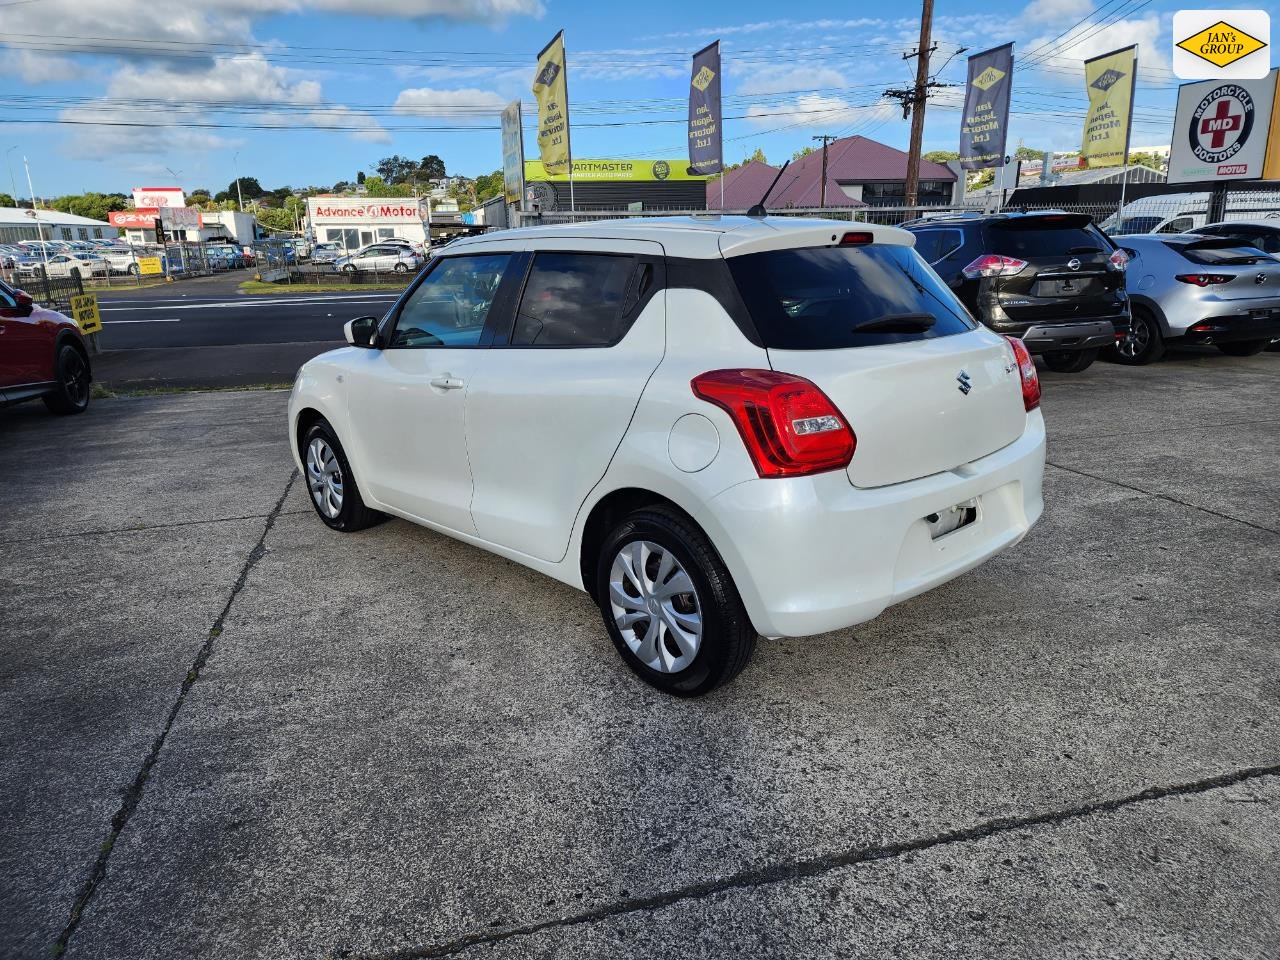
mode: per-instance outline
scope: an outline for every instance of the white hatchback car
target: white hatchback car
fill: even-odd
[[[913,235],[899,229],[815,220],[726,217],[626,221],[504,231],[451,244],[384,317],[353,319],[345,327],[349,347],[319,356],[302,367],[290,398],[290,444],[320,518],[334,530],[355,531],[393,513],[509,558],[590,593],[621,656],[642,678],[676,695],[700,695],[729,680],[745,665],[757,636],[802,636],[848,627],[959,575],[1021,540],[1041,514],[1045,435],[1036,370],[1023,345],[982,328],[912,249]]]

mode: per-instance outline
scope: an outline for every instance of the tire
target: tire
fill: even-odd
[[[1268,339],[1241,341],[1215,344],[1223,354],[1230,356],[1243,357],[1255,355],[1266,349],[1272,342]]]
[[[356,268],[350,264],[346,265],[341,268],[343,273],[350,275],[356,273]]]
[[[1160,360],[1166,352],[1166,345],[1158,323],[1147,310],[1133,307],[1128,335],[1108,351],[1110,359],[1125,365],[1146,365]]]
[[[1062,373],[1077,373],[1086,369],[1094,363],[1100,353],[1098,348],[1071,351],[1052,351],[1045,353],[1043,357],[1046,367],[1052,371]]]
[[[409,270],[406,264],[397,262],[394,266],[393,270],[397,273],[405,273]]]
[[[136,263],[134,264],[130,264],[127,270],[128,274],[135,277],[139,275],[139,267]]]
[[[342,532],[353,532],[364,529],[385,519],[385,515],[365,506],[344,451],[334,432],[327,421],[319,420],[305,432],[301,447],[304,480],[307,484],[310,502],[321,520],[332,529]]]
[[[64,343],[59,347],[55,365],[56,386],[54,391],[44,396],[44,403],[51,412],[60,415],[69,415],[82,413],[89,407],[91,374],[89,364],[79,349],[68,343]]]
[[[630,669],[650,685],[680,697],[699,697],[730,681],[745,667],[755,646],[756,635],[729,572],[704,534],[685,516],[665,507],[652,507],[631,513],[606,537],[597,560],[595,594],[607,630],[617,650]],[[693,590],[664,596],[660,588],[674,584],[682,573]],[[644,572],[636,578],[638,564]]]

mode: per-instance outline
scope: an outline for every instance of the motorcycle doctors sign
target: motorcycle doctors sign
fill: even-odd
[[[1266,158],[1269,134],[1275,136],[1277,132],[1271,130],[1278,71],[1272,70],[1267,77],[1257,80],[1213,80],[1183,85],[1179,90],[1168,173],[1169,183],[1211,180],[1261,179]]]

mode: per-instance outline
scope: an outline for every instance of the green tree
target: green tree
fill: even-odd
[[[923,159],[933,162],[943,164],[950,161],[954,161],[959,159],[959,153],[956,151],[942,150],[935,150],[923,154]]]
[[[359,185],[365,184],[367,179],[365,173],[362,171],[358,171],[356,179],[356,183]]]
[[[16,207],[18,202],[10,195],[6,193],[0,193],[0,207]]]
[[[816,148],[812,146],[804,146],[793,153],[791,158],[793,162],[799,160],[808,155],[814,153]]]
[[[496,170],[491,173],[482,175],[475,179],[475,186],[477,202],[482,203],[492,198],[503,194],[505,187],[504,174],[502,170]]]
[[[93,192],[83,194],[58,197],[51,201],[50,206],[55,210],[106,222],[109,213],[127,209],[130,201],[122,194],[105,194]]]
[[[1147,167],[1157,171],[1164,171],[1166,164],[1165,158],[1157,154],[1146,152],[1138,152],[1129,154],[1129,161],[1130,165],[1139,165]]]
[[[364,181],[368,197],[375,198],[406,197],[412,195],[411,186],[404,184],[388,184],[381,176],[367,176]]]
[[[331,193],[342,193],[347,192],[350,188],[350,184],[345,181],[338,181],[333,185]],[[328,191],[320,191],[324,193]]]
[[[262,207],[257,212],[257,220],[272,231],[291,232],[296,228],[293,214],[289,211],[282,208]]]
[[[1013,156],[1015,160],[1026,162],[1031,161],[1041,161],[1045,152],[1046,151],[1019,145],[1016,149]]]
[[[396,184],[411,181],[418,172],[418,164],[412,160],[397,154],[380,160],[373,166],[377,174],[386,184]]]
[[[439,156],[432,154],[423,157],[418,166],[419,176],[427,180],[439,180],[447,176],[445,163]]]

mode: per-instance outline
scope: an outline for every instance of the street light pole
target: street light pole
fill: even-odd
[[[236,177],[236,185],[238,204],[238,211],[243,212],[243,203],[240,179],[238,173],[238,150],[233,156],[233,167]]]
[[[5,158],[11,183],[11,195],[14,199],[16,205],[18,194],[16,183],[9,156],[14,150],[18,149],[20,145],[14,145],[6,150]]]
[[[25,154],[23,158],[24,167],[32,200],[32,213],[37,229],[37,233],[40,243],[45,278],[48,279],[48,251],[40,224],[38,212],[38,207],[31,178],[28,161]]]

